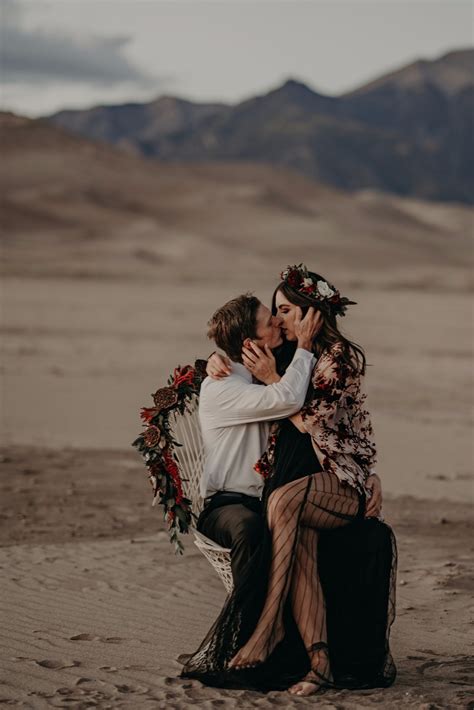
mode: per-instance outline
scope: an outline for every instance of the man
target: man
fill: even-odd
[[[234,579],[252,554],[260,539],[262,528],[260,497],[263,487],[261,476],[254,471],[254,465],[266,448],[270,421],[294,415],[303,406],[315,359],[312,353],[312,341],[322,325],[320,314],[310,307],[305,318],[297,320],[298,346],[293,359],[282,378],[277,374],[275,360],[270,350],[282,344],[281,319],[274,315],[255,297],[248,294],[233,299],[216,311],[209,323],[208,336],[229,356],[227,361],[218,358],[208,366],[208,373],[212,375],[204,380],[201,388],[199,414],[204,443],[205,461],[200,493],[206,503],[198,522],[198,530],[224,547],[230,548],[232,572]],[[377,515],[381,504],[381,486],[377,476],[373,475],[367,480],[374,493],[367,509],[367,515]],[[252,375],[265,385],[255,383]]]
[[[221,545],[231,549],[231,565],[234,578],[246,563],[259,541],[261,533],[260,498],[263,487],[262,479],[254,470],[254,465],[266,448],[270,421],[287,417],[299,411],[303,405],[315,360],[311,351],[313,339],[320,327],[320,317],[312,307],[297,324],[298,347],[291,363],[282,377],[277,374],[275,360],[270,350],[282,344],[281,319],[275,315],[254,296],[247,294],[233,299],[217,310],[210,321],[208,334],[230,359],[229,376],[222,379],[205,378],[200,395],[199,414],[204,443],[205,461],[200,494],[205,500],[205,507],[198,522],[198,530]],[[259,381],[265,385],[253,383],[252,375],[243,364],[243,357]]]

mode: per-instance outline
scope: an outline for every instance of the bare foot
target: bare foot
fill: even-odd
[[[288,691],[292,694],[300,696],[308,696],[312,695],[316,693],[321,689],[321,685],[317,681],[302,680],[289,688]]]
[[[243,647],[237,653],[231,660],[228,667],[232,669],[242,669],[253,668],[257,666],[261,663],[260,659],[254,659],[248,658]]]
[[[262,634],[256,629],[251,637],[229,662],[228,668],[239,669],[250,668],[254,668],[263,663],[273,651],[276,646],[284,637],[284,628],[281,620],[271,628],[272,642],[268,645],[268,634],[262,638]],[[257,643],[254,639],[258,639]]]

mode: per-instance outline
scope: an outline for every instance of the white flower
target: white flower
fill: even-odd
[[[304,277],[303,282],[304,287],[308,287],[313,285],[313,280],[310,278],[305,278]]]
[[[330,298],[335,295],[335,292],[331,289],[327,283],[328,282],[322,281],[321,280],[317,282],[317,286],[319,294],[324,298]]]

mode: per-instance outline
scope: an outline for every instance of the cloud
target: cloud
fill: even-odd
[[[1,49],[1,62],[2,82],[7,83],[38,83],[47,84],[61,82],[80,82],[103,86],[117,85],[129,82],[142,85],[156,84],[156,80],[131,63],[124,54],[124,49],[132,38],[127,36],[115,37],[86,36],[69,35],[64,33],[25,28],[22,24],[21,9],[13,0],[0,0],[2,12]]]

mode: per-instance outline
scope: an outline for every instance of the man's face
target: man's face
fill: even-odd
[[[270,310],[262,304],[259,305],[256,316],[256,337],[255,341],[260,348],[263,348],[266,343],[272,350],[283,342],[281,329],[282,319],[278,316],[273,316]],[[248,340],[243,344],[247,346]]]

